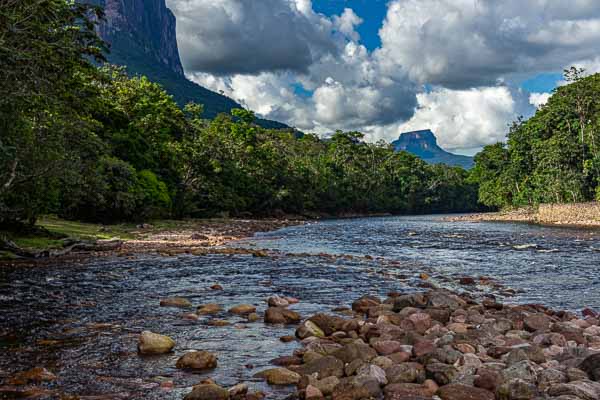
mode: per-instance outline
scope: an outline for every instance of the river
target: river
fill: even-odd
[[[305,316],[350,303],[363,294],[384,295],[391,291],[422,290],[424,273],[429,277],[425,283],[469,291],[475,295],[494,294],[506,302],[546,304],[556,308],[578,311],[584,307],[600,308],[600,231],[501,223],[443,222],[439,216],[419,216],[322,221],[261,234],[235,244],[241,247],[273,250],[267,258],[241,254],[198,256],[115,258],[82,263],[30,269],[0,269],[0,381],[19,371],[38,366],[46,367],[58,376],[58,381],[47,385],[51,389],[82,395],[108,395],[112,398],[179,399],[203,378],[210,377],[222,385],[228,386],[242,381],[269,392],[271,398],[284,398],[289,389],[271,390],[251,377],[273,358],[291,353],[298,344],[280,342],[280,336],[293,334],[295,328],[246,322],[225,312],[217,316],[232,323],[225,327],[208,326],[208,316],[192,321],[182,319],[183,310],[159,307],[159,298],[183,295],[195,304],[218,303],[226,309],[236,304],[247,303],[257,305],[260,314],[266,308],[265,297],[275,294],[297,297],[302,301],[292,308]],[[136,350],[137,337],[144,329],[171,336],[178,342],[174,354],[158,357],[139,357]],[[177,358],[189,349],[209,350],[219,355],[219,368],[197,376],[174,368]],[[460,285],[456,279],[466,277],[489,277],[499,285]],[[159,383],[173,380],[174,389],[162,389]],[[223,286],[223,292],[209,289],[215,282]]]

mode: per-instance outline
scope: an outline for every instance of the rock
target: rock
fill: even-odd
[[[210,287],[211,290],[220,291],[224,290],[224,289],[221,285],[217,284],[215,284]]]
[[[192,391],[184,397],[184,400],[228,400],[230,395],[229,391],[215,384],[202,384],[194,386]]]
[[[344,363],[339,359],[333,356],[324,356],[324,357],[314,360],[299,367],[297,370],[301,375],[311,375],[316,374],[317,379],[323,379],[332,376],[340,378],[344,376]]]
[[[340,382],[339,378],[335,376],[331,376],[319,380],[315,379],[311,379],[311,384],[320,390],[323,394],[327,396],[332,394],[335,388]]]
[[[381,304],[381,300],[376,297],[367,295],[362,297],[355,301],[352,305],[352,309],[356,312],[364,314],[369,310],[369,308],[377,306]]]
[[[489,369],[482,369],[477,372],[478,376],[474,379],[474,385],[477,387],[489,390],[495,392],[497,388],[502,382],[502,377],[500,372]]]
[[[190,237],[191,240],[200,241],[204,241],[209,240],[209,237],[203,234],[197,233],[193,233]]]
[[[407,363],[398,364],[394,365],[385,370],[387,379],[389,383],[404,383],[423,382],[425,379],[425,371],[424,366],[418,363],[411,362]]]
[[[393,312],[399,312],[408,307],[421,308],[425,308],[427,302],[424,296],[420,292],[415,294],[405,295],[395,297],[393,301]]]
[[[430,399],[438,389],[437,387],[432,387],[431,385],[410,383],[397,383],[387,385],[384,389],[386,400],[397,400],[420,399]]]
[[[529,382],[536,382],[537,378],[537,375],[534,364],[529,361],[521,361],[516,363],[502,371],[502,376],[505,381],[508,381],[512,379],[520,379]]]
[[[583,360],[579,366],[579,368],[588,374],[589,378],[595,381],[600,381],[600,353],[594,354],[589,356]]]
[[[294,342],[295,338],[296,337],[287,335],[285,336],[280,337],[280,341],[284,343]]]
[[[386,372],[381,368],[375,365],[370,364],[366,364],[359,368],[357,372],[357,376],[375,380],[381,385],[386,385],[388,382],[386,376]]]
[[[300,339],[305,339],[309,337],[317,337],[321,338],[325,336],[324,332],[314,323],[308,320],[302,323],[296,330],[296,336]]]
[[[586,380],[590,379],[588,374],[584,371],[578,368],[567,368],[566,373],[567,381],[571,382],[572,381]]]
[[[248,391],[248,385],[244,383],[240,383],[233,386],[228,389],[230,399],[231,398],[244,398]]]
[[[562,371],[551,368],[542,370],[538,375],[537,383],[541,390],[544,390],[554,385],[562,383],[567,383],[567,377]]]
[[[537,394],[537,390],[535,386],[531,383],[520,379],[511,379],[498,387],[496,391],[496,400],[530,400],[534,398]]]
[[[438,390],[437,395],[443,400],[495,400],[495,394],[487,390],[470,386],[459,384],[448,384],[450,385],[443,386]]]
[[[420,357],[434,352],[436,350],[436,346],[433,341],[429,340],[419,340],[414,344],[413,348],[413,352],[416,357]]]
[[[428,314],[420,312],[412,314],[407,318],[412,324],[416,332],[423,334],[431,327],[432,323],[432,317]]]
[[[380,340],[373,343],[373,347],[377,352],[379,354],[384,356],[399,352],[403,346],[400,342],[389,340]]]
[[[292,324],[300,322],[301,317],[298,313],[283,307],[269,307],[265,313],[264,319],[265,323],[278,324]]]
[[[371,364],[376,365],[380,367],[385,370],[393,365],[394,365],[394,363],[390,358],[383,356],[378,356],[371,360]]]
[[[447,308],[451,310],[455,310],[465,306],[466,302],[455,295],[444,291],[434,291],[429,294],[428,305],[432,307]]]
[[[288,300],[282,297],[276,296],[272,296],[267,299],[267,304],[268,302],[269,307],[286,307],[290,304]]]
[[[280,366],[301,365],[302,363],[302,359],[296,356],[284,356],[273,359],[269,362],[274,365]]]
[[[453,382],[457,376],[459,372],[454,366],[441,363],[431,363],[426,366],[426,374],[427,378],[434,380],[437,384],[442,385],[446,385]]]
[[[180,297],[174,297],[170,298],[160,299],[160,307],[164,307],[187,308],[192,307],[192,303],[188,300],[184,298]]]
[[[256,321],[260,320],[260,316],[256,313],[251,313],[247,315],[246,318],[248,322],[256,322]]]
[[[212,303],[210,303],[198,307],[196,313],[199,315],[210,315],[218,313],[222,311],[222,307],[220,305]]]
[[[185,354],[178,360],[176,364],[176,368],[180,369],[203,370],[209,369],[213,369],[217,367],[217,357],[213,354],[209,352],[205,351],[193,351]]]
[[[402,363],[408,361],[411,357],[412,350],[411,348],[411,352],[407,352],[403,351],[389,355],[388,358],[393,361],[392,362],[397,364]]]
[[[598,400],[600,397],[600,384],[589,381],[574,381],[574,382],[558,384],[550,387],[547,392],[551,396],[574,396],[579,399],[584,400]]]
[[[229,309],[229,312],[233,314],[241,315],[245,315],[250,314],[256,312],[256,308],[254,306],[247,304],[242,304],[233,307]]]
[[[254,375],[255,377],[265,379],[269,385],[292,385],[296,384],[301,380],[301,376],[297,373],[285,368],[275,368],[262,371]]]
[[[171,352],[175,345],[176,344],[174,340],[167,336],[162,335],[150,332],[151,331],[144,331],[140,336],[138,346],[138,351],[140,354],[151,355],[163,354]]]
[[[232,324],[229,321],[217,319],[212,319],[206,323],[210,326],[221,327],[228,326]]]
[[[8,380],[8,383],[12,385],[25,385],[30,383],[34,383],[51,382],[57,379],[56,375],[55,375],[45,368],[41,367],[36,367],[31,370],[20,372],[15,375]]]
[[[358,382],[346,381],[342,382],[336,386],[332,394],[332,400],[357,400],[374,398],[378,398],[381,394],[381,390],[378,382],[371,380],[364,382]]]
[[[526,330],[531,332],[540,331],[547,331],[550,327],[551,320],[547,315],[543,314],[535,314],[528,316],[523,320],[524,326]]]
[[[457,350],[464,354],[474,354],[476,351],[476,349],[472,346],[469,344],[463,343],[459,343],[454,346],[456,350]]]
[[[308,400],[312,400],[323,399],[324,397],[323,393],[317,387],[310,385],[309,384],[306,388],[305,393],[305,399]]]
[[[357,328],[354,326],[347,326],[351,324],[350,321],[344,319],[337,316],[333,316],[322,313],[318,313],[309,318],[309,322],[310,321],[315,324],[323,331],[326,336],[330,336],[335,332],[339,330],[356,330],[354,329],[346,329],[349,328]]]
[[[367,362],[371,360],[377,356],[377,352],[372,348],[368,345],[359,343],[351,343],[334,352],[332,355],[341,360],[345,363],[349,363],[357,359]]]

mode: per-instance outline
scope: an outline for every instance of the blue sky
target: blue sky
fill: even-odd
[[[361,37],[361,43],[367,47],[371,51],[380,46],[381,42],[378,33],[386,16],[388,0],[314,0],[313,5],[315,11],[327,15],[339,15],[343,12],[345,8],[351,8],[357,15],[363,19],[363,23],[356,29]]]

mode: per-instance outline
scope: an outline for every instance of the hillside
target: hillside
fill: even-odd
[[[472,168],[474,161],[472,157],[457,155],[446,151],[437,145],[437,139],[431,130],[417,131],[402,133],[398,140],[391,142],[396,151],[406,151],[419,157],[425,161],[432,164],[444,164],[452,166],[459,166],[468,169]]]

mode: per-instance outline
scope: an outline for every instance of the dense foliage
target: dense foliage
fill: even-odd
[[[429,165],[405,152],[397,153],[386,143],[367,144],[357,132],[338,132],[326,141],[291,130],[271,130],[258,126],[251,112],[239,109],[210,121],[202,118],[203,107],[192,103],[183,109],[160,86],[144,77],[128,77],[120,68],[95,66],[102,60],[103,44],[95,34],[93,21],[102,16],[98,9],[64,0],[0,0],[0,224],[33,223],[40,214],[55,213],[66,218],[107,222],[173,216],[177,217],[219,215],[276,215],[282,213],[327,213],[334,214],[360,212],[424,213],[471,210],[476,206],[476,186],[467,182],[467,173],[463,169]]]
[[[547,203],[582,202],[595,199],[600,200],[600,74],[584,77],[583,70],[572,68],[565,72],[565,79],[569,84],[556,89],[546,105],[542,106],[533,117],[526,121],[521,119],[514,123],[509,132],[507,145],[500,143],[486,147],[477,156],[472,178],[479,183],[479,200],[485,205],[497,207],[526,206]]]

